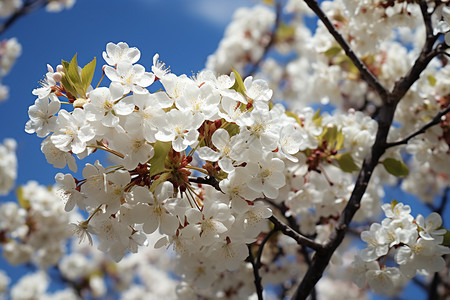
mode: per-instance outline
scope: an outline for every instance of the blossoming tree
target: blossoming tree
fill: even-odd
[[[113,285],[123,299],[173,298],[190,299],[239,299],[268,297],[302,299],[365,299],[369,290],[392,297],[398,294],[412,280],[428,291],[430,299],[449,297],[448,259],[450,236],[442,221],[449,190],[450,160],[449,99],[450,67],[447,63],[450,23],[448,1],[340,0],[331,1],[293,0],[285,2],[270,1],[237,11],[215,53],[208,57],[205,69],[191,77],[174,74],[156,53],[152,62],[140,62],[141,51],[125,42],[107,43],[101,69],[97,58],[80,67],[76,56],[54,67],[48,65],[42,86],[32,91],[36,101],[29,108],[25,131],[42,139],[41,150],[54,168],[69,168],[73,173],[58,173],[50,190],[33,183],[18,188],[18,202],[0,206],[0,239],[5,259],[14,264],[33,261],[41,271],[25,277],[11,289],[11,298],[22,299],[24,294],[51,297],[46,291],[50,277],[44,272],[54,265],[68,288],[52,296],[56,299],[102,298]],[[399,199],[389,199],[382,186],[397,184],[432,208],[424,216]],[[96,152],[106,152],[109,158],[90,163],[82,162]],[[318,19],[314,33],[304,22],[313,15]],[[64,246],[73,233],[78,237],[67,252]],[[4,147],[7,154],[15,147],[9,140]],[[98,82],[93,82],[94,71],[104,74]],[[355,240],[360,238],[365,244],[359,248]],[[169,266],[178,276],[167,275]]]

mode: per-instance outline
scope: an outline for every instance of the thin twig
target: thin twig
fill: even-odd
[[[258,298],[258,300],[263,300],[263,289],[259,272],[259,268],[255,262],[255,260],[254,256],[252,252],[251,245],[247,245],[249,253],[249,255],[248,259],[252,265],[253,269],[254,276],[254,280],[256,291]]]
[[[266,235],[259,246],[259,247],[256,258],[256,267],[259,269],[261,266],[261,260],[264,247],[267,242],[270,238],[277,230],[274,228]]]
[[[308,238],[298,233],[289,226],[281,222],[278,218],[273,215],[268,219],[275,225],[275,227],[286,235],[296,240],[299,245],[308,247],[318,252],[324,251],[324,247],[320,244],[319,244]]]
[[[421,128],[407,137],[399,141],[386,144],[386,149],[389,148],[404,144],[407,144],[411,139],[420,134],[424,134],[426,130],[440,122],[442,117],[443,116],[450,112],[450,106],[447,107],[447,108],[436,115],[431,121],[426,124]]]
[[[375,76],[371,73],[367,67],[362,61],[355,53],[347,42],[332,23],[331,21],[323,11],[316,0],[305,0],[305,2],[314,12],[323,23],[334,38],[345,52],[352,62],[360,72],[361,76],[378,94],[382,99],[386,99],[388,92]]]
[[[36,0],[34,1],[26,1],[20,9],[19,9],[7,19],[4,23],[0,25],[0,36],[5,31],[16,21],[21,17],[26,15],[31,12],[44,6],[45,6],[46,2],[45,0]]]
[[[199,184],[205,184],[209,185],[213,187],[217,190],[222,192],[220,188],[219,183],[215,178],[210,176],[205,176],[207,177],[189,177],[189,182],[191,182]]]
[[[437,212],[435,213],[442,214],[448,202],[448,195],[450,191],[450,186],[447,186],[444,190],[444,191],[441,202],[440,206],[434,211]]]
[[[439,272],[435,272],[437,273],[434,273],[433,279],[430,284],[428,288],[428,299],[431,300],[437,299],[439,298],[438,293],[438,286],[440,281],[440,277]]]

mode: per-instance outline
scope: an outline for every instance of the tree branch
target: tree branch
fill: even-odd
[[[266,235],[259,246],[259,247],[256,258],[256,267],[259,269],[261,266],[261,259],[264,247],[267,242],[270,238],[277,230],[278,229],[274,228]]]
[[[308,247],[318,252],[324,251],[324,247],[320,244],[319,244],[308,238],[298,233],[290,227],[287,225],[281,222],[278,218],[273,215],[268,219],[275,225],[275,228],[279,230],[285,234],[286,235],[296,240],[299,245]]]
[[[436,54],[439,47],[433,49],[437,36],[427,38],[420,54],[406,76],[400,79],[395,86],[392,93],[388,93],[382,86],[378,86],[378,81],[374,81],[374,77],[370,77],[371,73],[367,71],[364,77],[368,84],[376,89],[382,99],[384,105],[380,107],[379,115],[377,120],[378,126],[375,141],[368,156],[364,159],[362,167],[357,177],[354,189],[346,206],[340,216],[336,225],[322,251],[317,251],[313,258],[311,265],[297,289],[293,299],[306,299],[322,276],[325,269],[328,265],[332,255],[337,248],[342,242],[345,236],[351,221],[354,215],[360,207],[361,200],[365,192],[373,172],[378,163],[380,158],[385,152],[387,143],[386,142],[389,131],[397,105],[412,85],[420,76],[431,60]],[[342,47],[348,47],[350,49],[346,43],[342,43],[342,36],[336,33],[335,29],[318,6],[317,2],[309,0],[304,1],[314,10],[321,20],[327,20],[327,27]],[[360,71],[366,70],[365,66]]]
[[[205,184],[209,185],[213,187],[217,190],[221,192],[223,191],[220,188],[219,183],[215,178],[210,176],[205,176],[207,177],[189,177],[189,182],[191,182],[199,184]]]
[[[316,0],[305,0],[305,2],[314,12],[323,23],[334,38],[345,52],[355,66],[356,66],[360,73],[362,78],[375,90],[382,99],[386,99],[388,92],[384,87],[373,74],[369,71],[367,67],[360,59],[351,48],[350,46],[340,33],[337,30],[330,20],[323,11]]]
[[[30,0],[25,2],[21,8],[19,9],[7,19],[4,23],[0,25],[0,36],[5,31],[16,21],[21,17],[24,16],[29,13],[44,6],[45,6],[46,2],[45,0],[40,0],[30,1]]]
[[[386,149],[389,148],[404,144],[407,144],[411,139],[420,134],[424,134],[426,130],[440,122],[442,117],[443,116],[450,112],[450,106],[447,107],[447,108],[436,115],[432,120],[417,131],[411,134],[407,137],[399,141],[386,144]]]
[[[247,245],[249,253],[249,255],[248,259],[252,265],[253,268],[254,280],[256,291],[258,298],[258,300],[263,300],[263,288],[261,282],[261,278],[259,274],[259,268],[255,262],[255,258],[254,257],[251,249],[251,245]]]

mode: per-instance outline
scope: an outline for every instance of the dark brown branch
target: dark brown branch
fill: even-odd
[[[450,191],[450,186],[447,186],[444,190],[444,191],[441,202],[440,206],[435,210],[435,212],[441,215],[444,211],[446,204],[447,206],[448,200],[448,195]]]
[[[278,218],[273,215],[268,219],[275,225],[275,227],[286,235],[296,240],[299,245],[308,247],[318,252],[324,251],[324,247],[320,244],[319,244],[308,238],[298,233],[290,227],[287,225],[281,222]]]
[[[423,20],[426,30],[426,34],[427,38],[429,38],[433,37],[433,30],[431,18],[431,14],[428,13],[428,7],[425,1],[419,1],[419,5],[420,7]]]
[[[20,9],[19,9],[8,18],[4,23],[0,25],[0,35],[4,33],[11,25],[21,17],[26,15],[37,9],[41,8],[41,7],[45,6],[46,2],[45,0],[36,0],[32,1],[26,1]]]
[[[322,251],[317,251],[313,258],[312,263],[299,286],[294,296],[294,299],[306,299],[322,276],[325,269],[328,265],[332,255],[337,248],[342,242],[345,236],[352,218],[360,207],[360,203],[368,185],[373,172],[385,150],[387,145],[386,141],[396,108],[399,102],[410,88],[418,79],[433,57],[435,57],[439,47],[434,48],[437,36],[427,38],[420,54],[411,68],[406,75],[397,82],[391,94],[377,85],[378,81],[374,82],[372,77],[366,75],[363,77],[369,84],[377,90],[384,104],[380,109],[377,121],[378,127],[375,141],[368,156],[364,159],[362,167],[357,177],[354,189],[346,206],[339,218],[337,223]],[[329,21],[324,14],[316,2],[312,0],[304,0],[316,13],[320,18]],[[343,48],[347,43],[341,45],[342,36],[332,33],[336,31],[330,22],[327,27]]]
[[[255,259],[253,254],[252,252],[251,245],[247,245],[248,247],[249,255],[248,259],[250,262],[253,268],[254,280],[256,291],[258,298],[258,300],[263,300],[263,289],[261,281],[261,278],[259,274],[259,267],[256,262],[255,264]]]
[[[435,273],[434,274],[433,279],[430,284],[428,288],[428,299],[430,300],[439,299],[438,291],[438,287],[440,280],[440,276],[438,272],[437,272]]]
[[[276,38],[276,34],[278,30],[280,24],[281,16],[281,4],[277,2],[275,5],[276,9],[276,17],[274,27],[270,35],[270,38],[268,43],[264,48],[263,54],[261,56],[256,62],[254,62],[252,67],[245,77],[247,77],[253,75],[256,71],[260,64],[266,56],[269,50],[273,45],[275,42]]]
[[[219,182],[213,177],[207,176],[205,177],[191,177],[189,178],[189,182],[200,184],[204,184],[209,185],[213,187],[217,190],[222,192],[219,186]]]
[[[439,113],[429,122],[417,131],[411,134],[407,137],[399,141],[386,144],[386,149],[389,148],[404,144],[407,144],[411,139],[420,134],[424,134],[426,130],[440,122],[442,117],[443,116],[450,112],[450,106],[448,106],[445,110]]]
[[[432,59],[438,55],[441,50],[442,45],[439,45],[434,48],[435,43],[439,36],[437,35],[426,39],[425,43],[419,56],[416,60],[414,64],[410,69],[407,74],[398,81],[389,97],[388,101],[394,101],[396,105],[403,97],[411,87],[419,78],[421,74],[428,65]]]
[[[356,66],[360,73],[362,78],[375,90],[382,99],[386,99],[388,92],[373,74],[372,74],[367,67],[355,53],[347,42],[343,37],[337,30],[330,20],[323,11],[316,0],[305,0],[305,2],[314,12],[323,23],[334,38],[345,52],[355,66]]]
[[[259,246],[259,247],[256,258],[256,267],[259,269],[261,266],[261,260],[264,247],[267,242],[270,238],[277,230],[274,228],[267,234],[261,242]]]

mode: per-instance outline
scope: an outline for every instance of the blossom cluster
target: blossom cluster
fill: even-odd
[[[65,242],[72,234],[68,229],[67,224],[71,221],[71,216],[64,212],[64,208],[63,203],[57,189],[49,189],[40,185],[36,181],[31,181],[18,189],[18,203],[14,202],[6,202],[0,206],[0,233],[3,238],[1,239],[3,257],[10,263],[14,265],[31,262],[43,268],[55,265],[59,260],[65,251]]]
[[[362,250],[360,254],[356,255],[353,267],[353,277],[355,282],[360,288],[368,283],[372,290],[378,293],[391,295],[396,293],[407,281],[418,273],[426,275],[443,270],[445,266],[445,261],[442,256],[450,253],[450,249],[442,244],[447,230],[442,227],[442,220],[440,215],[434,212],[425,218],[419,214],[415,219],[411,214],[410,206],[394,201],[390,204],[382,205],[386,218],[380,223],[374,223],[370,226],[370,230],[361,232],[361,239],[367,243],[366,248]],[[391,256],[398,267],[386,265],[386,261]]]
[[[347,115],[321,116],[308,108],[291,114],[280,104],[271,105],[272,92],[265,81],[248,77],[243,80],[237,72],[216,77],[211,71],[203,71],[193,78],[171,74],[156,54],[150,73],[137,63],[140,51],[123,43],[109,43],[103,56],[108,65],[103,67],[105,75],[111,80],[109,87],[90,88],[83,80],[94,62],[80,69],[75,59],[53,69],[50,65],[42,87],[32,91],[38,98],[30,108],[26,131],[44,138],[41,148],[49,163],[60,169],[68,165],[74,173],[78,169],[74,153],[80,160],[96,150],[105,150],[115,157],[116,167],[105,167],[98,161],[83,168],[83,179],[76,179],[70,174],[56,174],[56,181],[61,185],[66,197],[65,211],[71,211],[76,207],[89,212],[89,218],[71,226],[81,238],[92,242],[91,233],[99,240],[98,248],[109,253],[116,260],[120,260],[127,251],[138,252],[139,246],[149,245],[146,236],[158,230],[164,235],[154,246],[159,247],[172,245],[178,256],[179,262],[177,272],[200,289],[209,286],[219,273],[238,269],[248,255],[247,244],[253,243],[262,231],[268,231],[267,220],[273,213],[266,203],[284,203],[299,217],[303,232],[313,234],[322,227],[315,225],[319,219],[336,216],[346,203],[353,184],[351,172],[356,170],[373,141],[376,123],[358,111]],[[375,192],[366,194],[363,207],[376,207],[380,197]],[[147,88],[158,81],[165,89],[152,93]],[[364,208],[361,219],[373,216],[376,210]],[[324,188],[333,191],[327,194],[321,193]],[[68,98],[66,103],[59,101],[61,97]],[[325,231],[318,240],[327,238]],[[207,177],[194,177],[203,174]]]
[[[138,252],[138,246],[147,244],[146,235],[158,229],[166,235],[156,245],[160,246],[172,244],[177,252],[189,263],[210,264],[218,271],[235,269],[248,255],[246,244],[255,240],[260,231],[265,229],[265,220],[272,214],[267,205],[253,200],[264,197],[276,198],[279,190],[285,183],[283,158],[287,158],[310,146],[302,138],[306,133],[296,120],[287,116],[280,105],[269,108],[271,93],[265,82],[248,77],[239,85],[243,93],[230,88],[236,83],[238,75],[216,77],[210,72],[201,72],[195,79],[171,74],[155,56],[151,72],[146,72],[143,66],[136,64],[141,52],[123,43],[115,44],[109,43],[103,56],[110,66],[104,67],[104,72],[111,81],[110,87],[86,88],[86,95],[74,89],[72,94],[67,91],[77,86],[73,78],[71,88],[67,82],[72,70],[59,66],[55,71],[50,67],[43,87],[33,91],[38,97],[29,111],[30,118],[25,131],[47,138],[42,142],[42,150],[50,163],[58,167],[69,166],[74,172],[77,167],[72,153],[83,159],[95,149],[101,149],[116,155],[120,167],[104,168],[101,163],[87,164],[83,171],[84,179],[79,180],[68,174],[57,174],[56,181],[62,185],[68,198],[65,209],[69,212],[76,206],[90,213],[89,218],[76,226],[80,235],[88,238],[94,233],[99,241],[99,248],[109,253],[119,261],[126,251]],[[206,174],[215,188],[191,183],[191,170]],[[146,88],[157,80],[166,90],[150,93]],[[62,109],[58,96],[65,96],[71,103],[72,111]],[[206,161],[202,169],[189,163],[200,159]],[[193,157],[198,152],[198,159]]]

